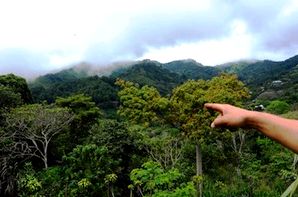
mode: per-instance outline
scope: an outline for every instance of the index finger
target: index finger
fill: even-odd
[[[205,108],[217,111],[221,113],[223,112],[223,104],[211,103],[208,103],[204,104],[204,106]]]

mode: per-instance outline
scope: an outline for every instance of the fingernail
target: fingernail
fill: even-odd
[[[215,128],[215,124],[213,122],[211,125],[211,128]]]

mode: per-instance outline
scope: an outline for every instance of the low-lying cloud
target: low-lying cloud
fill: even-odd
[[[0,50],[0,74],[7,74],[11,73],[29,78],[35,77],[40,74],[43,74],[47,68],[43,65],[49,61],[48,57],[41,53],[31,52],[27,50],[23,49],[6,49],[4,50]]]

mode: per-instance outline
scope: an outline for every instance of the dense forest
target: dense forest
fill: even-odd
[[[103,76],[99,73],[90,74],[88,70],[67,69],[56,73],[44,75],[28,83],[24,78],[10,74],[0,76],[0,196],[93,196],[114,197],[118,196],[177,197],[204,196],[208,197],[241,196],[290,196],[298,184],[297,155],[252,129],[214,129],[209,126],[218,113],[203,108],[204,104],[208,102],[227,103],[253,110],[261,110],[289,118],[298,119],[298,55],[284,61],[276,62],[270,61],[236,62],[214,67],[204,66],[192,60],[180,60],[165,64],[149,60],[139,61],[114,70],[110,75]]]

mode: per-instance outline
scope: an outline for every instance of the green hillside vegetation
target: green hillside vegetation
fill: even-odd
[[[216,66],[221,70],[227,73],[237,73],[241,72],[244,68],[251,64],[258,62],[256,61],[252,61],[246,60],[248,61],[239,61],[227,63]]]
[[[40,77],[28,85],[23,78],[13,75],[0,75],[0,196],[96,196],[109,197],[113,196],[180,197],[202,196],[211,197],[242,196],[272,197],[279,196],[288,188],[294,190],[291,185],[297,178],[297,156],[285,148],[254,130],[234,129],[210,129],[210,123],[218,114],[203,108],[205,102],[219,102],[228,103],[250,109],[259,104],[265,105],[265,111],[297,120],[298,56],[286,60],[279,62],[265,61],[232,63],[215,67],[205,67],[192,60],[175,61],[165,64],[148,60],[140,61],[124,67],[119,67],[111,76],[89,76],[88,67],[81,70],[73,68]],[[236,73],[240,78],[233,74],[225,74],[221,72]]]
[[[50,78],[53,82],[49,82],[49,80],[43,80],[47,83],[41,83],[38,81],[30,84],[30,88],[32,92],[34,101],[39,102],[47,101],[49,103],[53,103],[57,97],[61,97],[70,96],[76,94],[83,94],[91,96],[96,103],[103,108],[108,108],[117,104],[117,88],[114,84],[115,80],[107,77],[100,77],[96,76],[74,79],[70,77],[66,78],[67,79],[61,78],[59,74],[56,80],[56,74],[52,74]]]
[[[145,60],[144,60],[133,65],[125,70],[122,70],[122,72],[118,72],[111,75],[116,78],[120,78],[125,80],[134,82],[140,84],[141,86],[146,85],[152,86],[157,88],[163,95],[168,94],[172,91],[171,90],[183,81],[183,78],[179,75],[168,70],[163,68],[161,63],[155,61]]]
[[[37,78],[34,82],[36,84],[41,85],[46,87],[46,86],[51,84],[53,83],[57,83],[66,81],[70,81],[78,79],[87,77],[88,76],[86,71],[82,70],[78,70],[74,68],[68,68],[70,69],[66,69],[53,74],[47,74],[43,76]]]
[[[183,60],[173,61],[162,65],[162,67],[167,69],[171,71],[172,72],[176,73],[187,79],[204,79],[206,80],[218,75],[221,71],[221,70],[215,67],[205,66],[193,60],[189,59],[190,60]]]
[[[142,86],[145,85],[156,87],[162,95],[169,94],[174,87],[188,79],[210,79],[219,73],[218,69],[211,67],[205,67],[200,64],[193,61],[176,61],[164,64],[155,61],[145,60],[125,67],[120,67],[113,72],[109,77],[104,77],[88,76],[88,70],[84,69],[79,70],[74,68],[67,69],[53,74],[48,74],[40,77],[29,84],[30,88],[33,93],[35,102],[41,102],[45,100],[50,103],[54,101],[56,97],[64,95],[71,95],[77,93],[84,93],[93,97],[96,103],[104,103],[110,101],[112,103],[117,100],[114,96],[117,89],[114,85],[114,79],[119,78],[137,83]],[[107,96],[101,93],[102,91],[112,92]],[[179,64],[181,67],[179,70]],[[96,86],[95,83],[99,83]]]
[[[239,65],[231,65],[227,67],[224,67],[224,70],[233,73],[237,74],[242,81],[249,87],[252,92],[253,98],[264,100],[283,100],[291,104],[297,103],[298,99],[297,91],[298,85],[298,69],[298,56],[295,56],[284,61],[276,62],[267,60],[254,63],[246,65],[241,64]]]
[[[263,61],[243,61],[225,64],[214,67],[205,66],[192,60],[183,60],[175,61],[164,64],[154,61],[146,60],[133,63],[129,66],[120,66],[114,70],[111,75],[106,77],[105,80],[108,80],[111,87],[107,88],[112,91],[114,82],[116,78],[120,78],[137,83],[141,85],[149,85],[157,88],[162,95],[169,94],[174,87],[189,79],[210,79],[222,72],[233,73],[237,74],[242,81],[249,87],[252,93],[252,98],[262,100],[283,100],[290,104],[297,103],[297,93],[298,57],[294,56],[288,60],[277,62],[267,60]],[[29,86],[35,97],[35,101],[39,102],[43,100],[53,102],[54,98],[62,95],[64,91],[69,95],[79,92],[91,95],[89,91],[84,91],[79,88],[85,86],[88,80],[95,80],[87,77],[90,72],[87,67],[80,70],[73,68],[62,71],[54,74],[50,74],[40,77]],[[95,98],[96,94],[92,94],[93,99],[98,103],[107,101],[105,99]],[[88,78],[84,80],[80,79]],[[78,84],[83,83],[83,85]]]
[[[32,96],[25,79],[24,79],[21,77],[16,76],[12,74],[7,74],[9,75],[1,75],[0,78],[0,87],[4,87],[15,93],[20,95],[21,98],[24,103],[31,103],[32,101]]]

